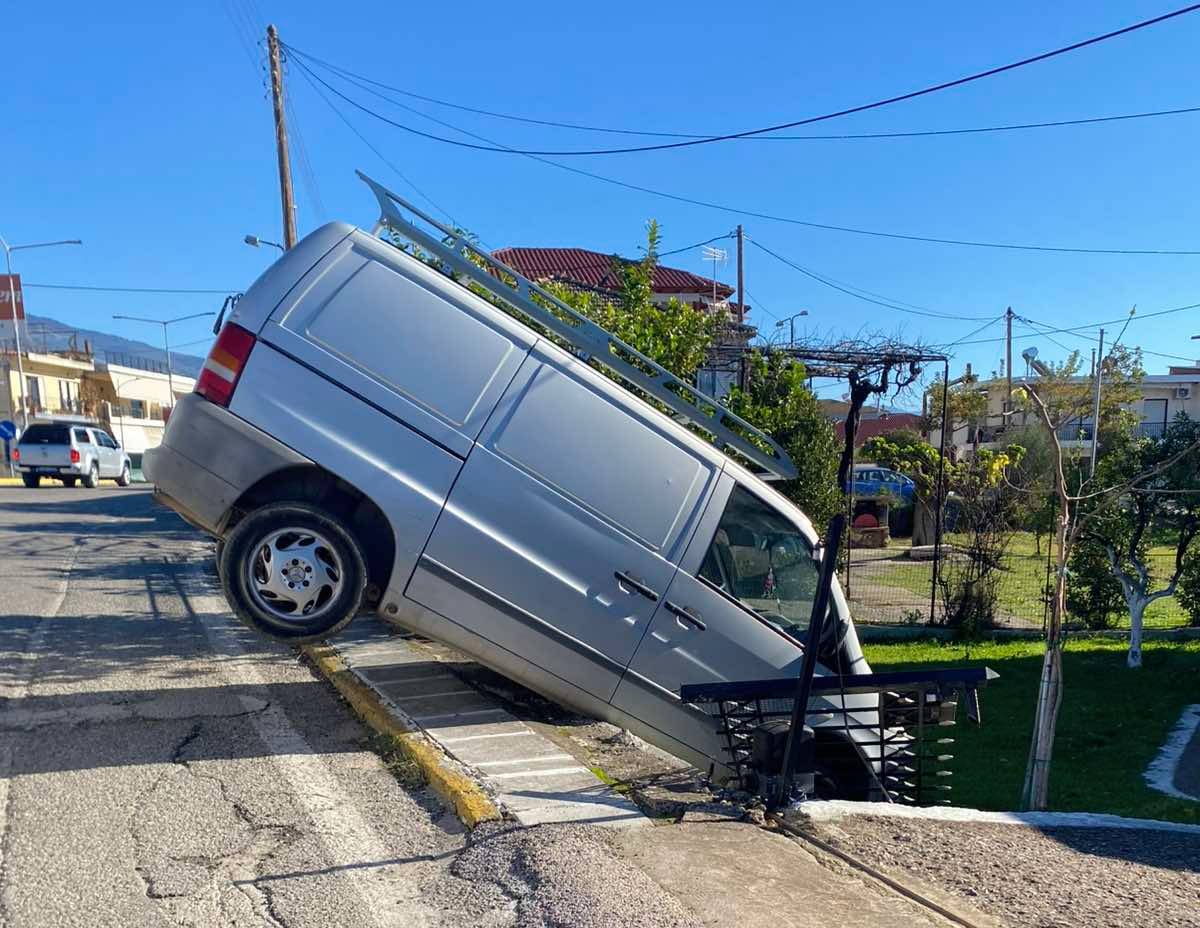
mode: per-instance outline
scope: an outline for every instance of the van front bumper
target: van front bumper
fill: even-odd
[[[221,537],[236,501],[259,480],[278,470],[311,462],[249,423],[194,393],[179,399],[168,421],[162,443],[144,452],[142,466],[146,479],[154,484],[156,497],[202,531]]]

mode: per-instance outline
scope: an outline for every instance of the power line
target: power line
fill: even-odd
[[[731,234],[727,233],[685,247],[676,249],[669,251],[657,253],[656,257],[661,258],[698,248],[712,243],[718,241],[729,239],[735,237]]]
[[[747,135],[746,140],[763,141],[877,140],[1003,132],[1074,126],[1180,115],[1200,112],[1200,106],[1091,117],[1052,120],[1040,122],[943,129],[812,135]],[[335,73],[354,78],[409,98],[460,111],[519,123],[571,130],[633,136],[703,140],[713,137],[712,132],[690,133],[619,128],[532,118],[473,107],[418,93],[379,81],[331,63],[307,52],[292,48],[296,53]]]
[[[1015,338],[1027,339],[1048,334],[1070,333],[1074,334],[1101,326],[1121,324],[1126,322],[1158,317],[1196,309],[1200,309],[1200,303],[1195,303],[1154,312],[1135,315],[1131,321],[1128,315],[1119,318],[1070,327],[1052,328],[1038,333],[1016,336]],[[964,341],[955,344],[984,344],[1000,342],[1005,338],[995,338],[972,341]]]
[[[663,191],[589,171],[536,155],[526,154],[528,159],[574,174],[624,189],[672,201],[731,214],[820,230],[897,240],[967,247],[1054,253],[1121,255],[1200,256],[1200,250],[1148,249],[1116,249],[1055,246],[945,238],[849,227],[756,211]],[[402,109],[467,136],[495,144],[493,140],[410,107],[375,90],[356,84],[360,88]],[[406,126],[359,104],[333,88],[298,58],[294,61],[305,74],[357,108],[390,125],[408,130]]]
[[[1133,119],[1149,119],[1200,112],[1200,107],[1181,107],[1174,109],[1156,109],[1141,113],[1121,113],[1103,116],[1086,116],[1076,119],[1057,119],[1040,122],[1023,122],[994,126],[970,126],[959,128],[926,128],[919,130],[888,132],[851,132],[821,136],[749,136],[745,139],[757,142],[843,142],[859,139],[917,138],[933,136],[962,136],[986,132],[1013,132],[1035,128],[1051,128],[1092,125],[1102,122],[1117,122]],[[537,119],[473,107],[421,94],[359,74],[296,48],[292,51],[343,77],[351,77],[403,96],[463,112],[537,126],[547,126],[583,132],[605,132],[622,136],[643,136],[654,138],[708,139],[713,137],[713,132],[657,132],[640,128],[619,128],[612,126],[592,126],[549,119]]]
[[[916,90],[820,115],[740,132],[647,145],[620,148],[573,150],[535,149],[520,150],[496,145],[483,146],[439,137],[439,141],[474,149],[523,154],[559,156],[602,155],[636,153],[675,149],[751,137],[811,124],[881,108],[967,84],[1043,61],[1128,34],[1198,10],[1200,4],[1194,4],[1150,19],[1010,63]]]
[[[908,308],[899,304],[862,295],[846,287],[841,286],[829,279],[786,258],[754,239],[750,239],[750,243],[774,258],[808,277],[836,290],[866,302],[914,315],[957,321],[979,321],[988,317],[954,315]]]
[[[436,210],[448,218],[453,226],[462,228],[461,224],[445,209],[433,200],[387,157],[362,134],[353,124],[321,91],[314,81],[310,71],[302,61],[296,60],[302,75],[317,95],[355,136],[403,181]]]
[[[947,349],[963,344],[972,344],[974,343],[966,340],[985,330],[1005,318],[1006,313],[1001,313],[1000,315],[986,322],[981,326],[959,339],[945,345],[944,348]],[[1005,339],[998,339],[1002,341]]]
[[[40,283],[21,281],[22,288],[37,288],[75,291],[141,293],[166,294],[190,294],[225,295],[238,292],[239,288],[225,289],[194,289],[118,287]]]

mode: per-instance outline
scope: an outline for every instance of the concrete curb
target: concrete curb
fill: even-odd
[[[0,486],[22,486],[24,481],[19,477],[0,477]]]
[[[421,733],[401,725],[388,709],[377,693],[358,679],[332,647],[322,644],[300,646],[300,651],[308,658],[315,669],[334,686],[363,722],[376,731],[393,739],[399,751],[420,769],[427,782],[440,797],[454,808],[461,821],[471,829],[482,822],[499,820],[501,816],[499,809],[478,784],[452,766],[448,758]]]

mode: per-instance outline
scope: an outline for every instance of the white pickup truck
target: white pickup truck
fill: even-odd
[[[81,480],[85,487],[95,488],[101,479],[114,479],[121,487],[131,483],[131,464],[128,456],[108,433],[97,427],[61,422],[34,422],[24,431],[13,456],[26,487],[36,488],[43,477],[60,480],[69,488]]]

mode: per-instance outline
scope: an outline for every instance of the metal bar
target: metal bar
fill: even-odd
[[[795,694],[780,780],[780,793],[775,797],[778,805],[787,801],[795,771],[801,732],[805,723],[822,636],[829,607],[839,548],[845,524],[845,516],[839,513],[830,520],[820,578],[814,601],[799,678],[795,682]]]
[[[937,588],[941,548],[944,496],[944,478],[947,432],[949,416],[948,392],[949,388],[949,359],[944,361],[941,435],[940,433],[938,468],[936,492],[934,555],[931,575],[930,624],[934,622],[936,606]]]
[[[571,344],[586,359],[594,359],[708,434],[711,442],[724,452],[733,451],[776,478],[788,480],[798,477],[797,469],[784,449],[774,440],[670,372],[644,354],[595,324],[590,319],[475,245],[462,232],[448,228],[359,171],[358,176],[372,189],[381,207],[380,224],[414,241],[437,257],[449,275],[464,275],[524,316]],[[402,218],[401,207],[445,234],[444,241]],[[462,256],[464,247],[484,266]]]
[[[998,674],[990,668],[943,668],[931,670],[905,671],[837,676],[815,676],[810,689],[814,695],[845,690],[849,694],[852,690],[873,691],[911,687],[926,682],[949,688],[955,685],[981,687],[998,678]],[[680,688],[681,701],[692,703],[739,699],[790,699],[795,693],[796,681],[793,677],[752,681],[736,681],[685,685]]]

